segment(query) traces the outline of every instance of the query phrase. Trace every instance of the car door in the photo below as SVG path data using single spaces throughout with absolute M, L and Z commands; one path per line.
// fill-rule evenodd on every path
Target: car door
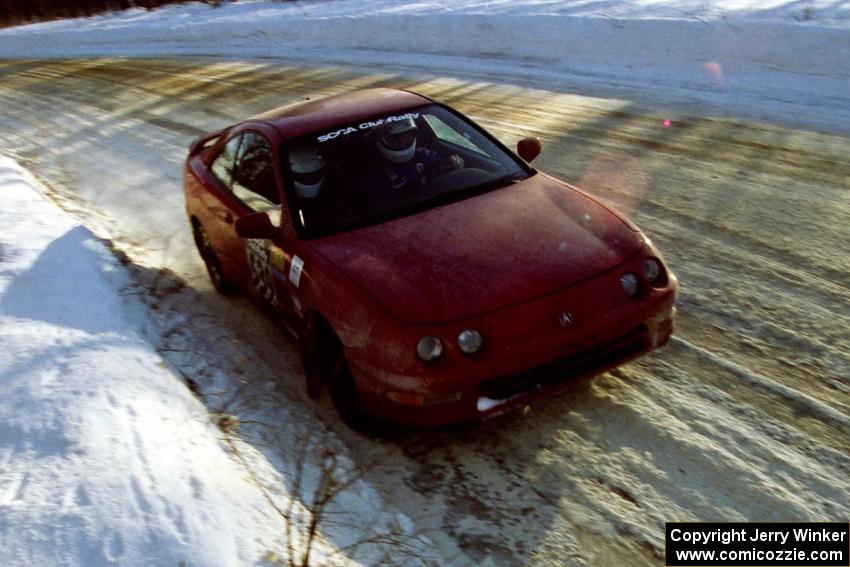
M 246 131 L 243 135 L 232 177 L 232 192 L 252 212 L 262 212 L 267 214 L 273 226 L 280 228 L 282 220 L 281 193 L 275 171 L 275 161 L 269 141 L 260 132 Z M 286 285 L 288 274 L 285 270 L 292 260 L 291 255 L 286 252 L 283 238 L 280 233 L 276 239 L 243 239 L 244 253 L 247 259 L 248 275 L 251 289 L 256 295 L 289 318 L 293 313 L 291 296 Z
M 233 192 L 234 183 L 233 178 L 239 156 L 241 152 L 244 134 L 236 133 L 230 137 L 209 164 L 209 169 L 215 185 L 204 197 L 205 204 L 210 213 L 205 222 L 205 228 L 221 261 L 228 279 L 242 286 L 247 280 L 249 272 L 244 243 L 235 231 L 235 219 L 250 212 L 246 206 Z

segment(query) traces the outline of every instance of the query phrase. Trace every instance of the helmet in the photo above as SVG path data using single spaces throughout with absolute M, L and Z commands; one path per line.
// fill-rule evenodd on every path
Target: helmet
M 324 179 L 324 165 L 322 157 L 314 146 L 304 146 L 290 150 L 288 156 L 290 168 L 293 176 L 293 180 L 298 196 L 304 198 L 313 198 L 317 196 L 322 186 Z
M 414 156 L 416 148 L 416 139 L 417 127 L 413 119 L 407 118 L 400 121 L 394 122 L 380 126 L 376 133 L 377 137 L 377 147 L 382 156 L 389 161 L 396 163 L 404 163 L 410 160 Z

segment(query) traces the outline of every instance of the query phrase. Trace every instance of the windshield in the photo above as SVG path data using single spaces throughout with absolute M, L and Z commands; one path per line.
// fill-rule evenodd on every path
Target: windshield
M 286 172 L 288 196 L 296 226 L 307 236 L 316 236 L 380 222 L 460 199 L 528 177 L 531 170 L 477 127 L 445 107 L 433 104 L 396 113 L 388 114 L 304 136 L 288 144 L 282 154 L 282 169 Z

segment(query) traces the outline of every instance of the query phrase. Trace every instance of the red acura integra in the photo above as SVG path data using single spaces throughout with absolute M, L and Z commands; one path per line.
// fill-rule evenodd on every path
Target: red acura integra
M 283 107 L 196 140 L 190 147 L 184 178 L 187 211 L 196 242 L 215 288 L 221 291 L 237 288 L 249 291 L 276 312 L 287 329 L 298 338 L 309 394 L 316 397 L 326 386 L 344 421 L 357 427 L 367 415 L 419 426 L 432 426 L 490 416 L 563 390 L 572 379 L 598 374 L 666 343 L 672 331 L 677 283 L 652 243 L 628 220 L 585 193 L 528 166 L 541 150 L 540 140 L 526 137 L 517 144 L 519 158 L 463 115 L 428 98 L 406 91 L 371 89 Z

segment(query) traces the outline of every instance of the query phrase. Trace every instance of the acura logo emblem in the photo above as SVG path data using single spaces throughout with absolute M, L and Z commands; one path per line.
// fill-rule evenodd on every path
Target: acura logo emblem
M 574 319 L 572 314 L 568 312 L 561 312 L 558 317 L 559 322 L 562 327 L 568 327 L 574 323 Z

